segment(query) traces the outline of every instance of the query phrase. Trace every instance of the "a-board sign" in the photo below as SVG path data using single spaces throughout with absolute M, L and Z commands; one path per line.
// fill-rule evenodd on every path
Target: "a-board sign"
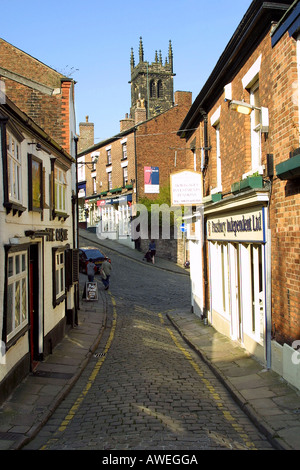
M 97 282 L 86 282 L 86 300 L 92 301 L 93 300 L 98 300 L 98 289 Z

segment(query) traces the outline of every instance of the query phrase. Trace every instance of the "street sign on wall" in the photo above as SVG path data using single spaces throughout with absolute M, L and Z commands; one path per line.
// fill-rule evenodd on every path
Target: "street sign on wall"
M 144 170 L 144 192 L 149 194 L 152 193 L 159 193 L 159 167 L 146 167 L 145 165 Z

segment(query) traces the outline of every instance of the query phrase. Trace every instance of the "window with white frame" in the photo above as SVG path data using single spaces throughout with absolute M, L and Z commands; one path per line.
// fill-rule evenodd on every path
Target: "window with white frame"
M 108 181 L 108 190 L 111 190 L 112 188 L 112 173 L 110 172 L 107 173 Z
M 80 157 L 82 158 L 78 159 L 78 182 L 85 181 L 85 170 L 84 157 Z
M 107 149 L 107 165 L 110 165 L 112 163 L 111 150 L 112 149 Z
M 221 106 L 219 106 L 212 116 L 211 118 L 211 122 L 212 128 L 213 126 L 215 130 L 216 142 L 216 168 L 217 172 L 216 177 L 216 188 L 214 188 L 211 192 L 212 194 L 217 192 L 221 192 L 222 190 L 221 164 L 221 160 L 220 139 L 220 122 Z
M 7 319 L 6 326 L 7 340 L 12 339 L 14 335 L 18 333 L 28 322 L 28 277 L 27 260 L 28 256 L 27 251 L 19 251 L 19 252 L 8 254 L 7 277 L 8 280 L 7 285 Z
M 127 144 L 126 142 L 122 144 L 122 157 L 123 161 L 125 159 L 127 159 Z
M 211 242 L 209 246 L 210 246 L 211 279 L 212 293 L 212 307 L 215 311 L 224 316 L 228 318 L 229 312 L 229 266 L 228 245 L 227 243 Z
M 67 184 L 66 171 L 65 171 L 61 168 L 57 166 L 55 166 L 55 177 L 54 175 L 55 183 L 55 210 L 59 212 L 66 212 L 66 192 Z
M 251 153 L 252 167 L 252 171 L 258 171 L 261 164 L 261 132 L 260 113 L 260 109 L 254 109 L 251 114 Z M 254 85 L 250 89 L 250 104 L 258 108 L 260 107 L 259 84 L 259 81 L 257 80 Z
M 218 190 L 221 190 L 222 186 L 221 169 L 221 161 L 220 142 L 220 124 L 219 124 L 215 127 L 216 133 L 216 148 L 217 168 L 217 186 Z
M 57 251 L 55 255 L 55 296 L 57 301 L 65 292 L 65 263 L 64 259 L 65 255 L 64 251 Z
M 258 110 L 253 110 L 250 116 L 251 124 L 251 170 L 242 177 L 258 172 L 262 175 L 261 158 L 261 131 L 262 133 L 261 124 L 261 111 L 257 109 Z M 259 84 L 259 77 L 261 69 L 262 55 L 260 55 L 252 65 L 242 79 L 243 88 L 249 91 L 250 104 L 256 107 L 260 107 Z
M 123 186 L 127 185 L 128 183 L 128 167 L 126 166 L 124 167 L 123 168 Z
M 7 132 L 7 145 L 8 167 L 8 177 L 9 199 L 12 201 L 20 203 L 22 198 L 21 172 L 21 148 L 20 144 L 13 135 L 9 132 Z

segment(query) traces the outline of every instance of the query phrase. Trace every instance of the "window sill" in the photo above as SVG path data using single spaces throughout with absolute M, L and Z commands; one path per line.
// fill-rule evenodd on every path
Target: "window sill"
M 7 341 L 6 346 L 6 351 L 8 350 L 16 344 L 18 340 L 26 334 L 29 330 L 29 324 L 28 324 L 25 326 L 14 335 L 11 339 Z
M 64 212 L 62 212 L 55 210 L 53 213 L 53 218 L 57 218 L 56 217 L 60 220 L 64 219 L 63 220 L 65 221 L 70 215 Z
M 23 212 L 25 212 L 27 208 L 18 203 L 12 202 L 6 202 L 3 204 L 6 209 L 6 213 L 8 214 L 12 211 L 14 216 L 15 215 L 18 214 L 19 218 L 21 216 Z
M 219 193 L 222 193 L 222 186 L 221 186 L 211 189 L 210 193 L 211 195 Z
M 248 176 L 252 176 L 256 173 L 258 173 L 258 175 L 263 175 L 265 167 L 264 165 L 260 165 L 260 166 L 242 175 L 242 179 L 246 179 Z
M 65 293 L 62 294 L 62 295 L 57 298 L 54 299 L 53 306 L 54 308 L 63 302 L 66 298 L 67 297 Z

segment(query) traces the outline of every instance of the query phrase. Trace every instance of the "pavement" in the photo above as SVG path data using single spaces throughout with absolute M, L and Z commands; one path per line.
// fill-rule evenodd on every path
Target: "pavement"
M 168 318 L 184 339 L 208 365 L 248 416 L 260 430 L 278 450 L 300 450 L 300 391 L 289 385 L 282 377 L 271 370 L 267 370 L 238 343 L 220 334 L 211 326 L 206 324 L 191 311 L 185 312 L 173 310 L 167 314 Z M 0 450 L 18 450 L 25 446 L 38 432 L 47 421 L 78 379 L 96 350 L 106 323 L 106 308 L 100 295 L 98 301 L 89 302 L 81 300 L 80 309 L 78 313 L 78 326 L 68 329 L 64 338 L 54 349 L 52 354 L 39 363 L 34 373 L 29 374 L 0 407 Z M 142 263 L 143 253 L 111 240 L 98 240 L 97 235 L 81 229 L 80 235 L 87 244 L 99 244 L 103 250 L 111 250 Z M 173 271 L 188 277 L 189 271 L 169 261 L 156 257 L 154 268 Z

